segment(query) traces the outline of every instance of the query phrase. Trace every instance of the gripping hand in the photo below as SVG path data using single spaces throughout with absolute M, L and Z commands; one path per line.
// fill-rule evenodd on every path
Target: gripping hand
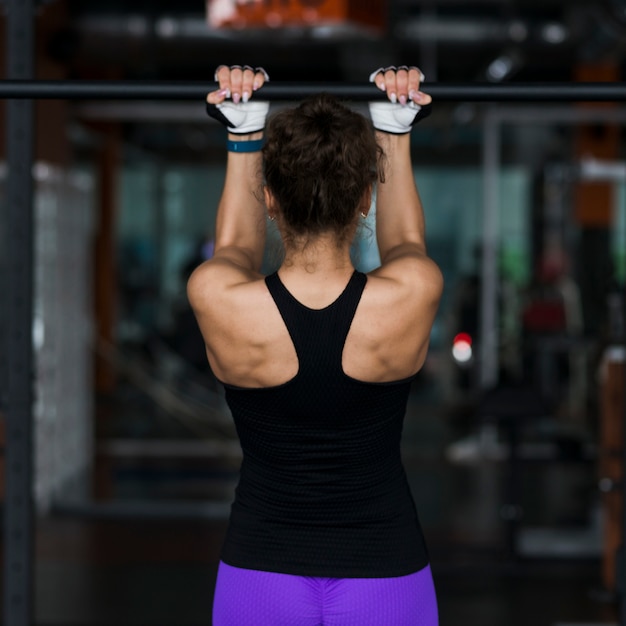
M 269 108 L 269 102 L 257 100 L 250 101 L 251 94 L 268 81 L 269 77 L 263 68 L 253 68 L 249 66 L 219 66 L 215 73 L 215 80 L 219 82 L 220 89 L 209 94 L 207 98 L 206 113 L 227 127 L 229 132 L 235 134 L 247 134 L 257 132 L 264 129 Z
M 424 77 L 420 70 L 415 67 L 401 66 L 397 67 L 380 68 L 371 74 L 369 80 L 374 83 L 382 90 L 387 91 L 389 102 L 369 102 L 369 110 L 373 125 L 377 130 L 393 134 L 405 134 L 411 132 L 413 125 L 428 116 L 431 112 L 431 97 L 419 91 L 420 84 Z

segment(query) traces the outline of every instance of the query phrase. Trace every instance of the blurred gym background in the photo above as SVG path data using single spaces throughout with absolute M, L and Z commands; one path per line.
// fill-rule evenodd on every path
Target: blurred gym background
M 622 503 L 621 491 L 625 372 L 624 301 L 626 271 L 626 111 L 621 104 L 499 104 L 437 103 L 433 115 L 413 132 L 414 171 L 426 211 L 428 250 L 443 270 L 446 285 L 426 365 L 414 386 L 406 420 L 403 455 L 431 552 L 443 626 L 562 626 L 618 623 L 621 585 Z M 225 131 L 206 117 L 203 102 L 41 100 L 35 104 L 33 335 L 34 354 L 32 595 L 33 621 L 41 626 L 191 626 L 210 624 L 212 587 L 241 455 L 222 395 L 206 363 L 203 346 L 185 296 L 186 277 L 212 250 L 212 229 L 225 167 Z M 212 81 L 217 64 L 246 63 L 265 66 L 274 81 L 364 81 L 376 67 L 404 63 L 420 65 L 429 83 L 622 81 L 626 62 L 626 2 L 622 0 L 237 0 L 134 0 L 43 0 L 37 3 L 35 63 L 37 79 Z M 0 101 L 0 279 L 7 280 L 6 242 L 12 231 L 6 211 L 6 102 Z M 370 270 L 378 261 L 372 234 L 365 231 L 354 246 L 360 269 Z M 0 2 L 0 78 L 5 74 L 6 3 Z M 5 372 L 0 383 L 0 442 L 4 441 Z M 0 495 L 13 474 L 0 457 Z M 5 295 L 1 296 L 0 328 L 6 336 Z M 5 562 L 3 583 L 14 571 Z M 18 538 L 4 532 L 3 545 Z

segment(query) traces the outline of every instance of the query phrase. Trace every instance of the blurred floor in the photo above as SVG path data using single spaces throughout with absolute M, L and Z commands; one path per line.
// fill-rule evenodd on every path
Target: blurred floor
M 227 503 L 237 478 L 233 462 L 163 459 L 123 459 L 109 461 L 108 508 L 77 508 L 57 506 L 54 513 L 37 520 L 35 609 L 37 626 L 209 626 L 214 582 L 226 521 Z M 601 595 L 601 563 L 597 549 L 564 552 L 554 559 L 547 541 L 543 558 L 513 558 L 506 552 L 506 528 L 498 512 L 506 494 L 506 462 L 451 463 L 448 446 L 472 432 L 474 417 L 442 410 L 437 394 L 422 382 L 413 392 L 406 421 L 403 449 L 406 467 L 429 545 L 440 606 L 441 626 L 561 626 L 617 623 L 616 606 Z M 525 467 L 523 503 L 528 523 L 549 527 L 553 537 L 593 535 L 593 465 L 578 463 L 543 463 Z M 193 438 L 179 426 L 141 407 L 125 394 L 100 404 L 109 421 L 100 421 L 99 441 Z M 211 509 L 204 506 L 209 499 L 217 506 Z
M 43 626 L 209 626 L 212 597 L 220 541 L 226 526 L 221 522 L 94 521 L 56 518 L 43 520 L 38 524 L 36 583 L 36 624 Z M 442 626 L 554 626 L 560 623 L 616 623 L 613 606 L 598 601 L 592 594 L 599 586 L 598 563 L 594 561 L 564 562 L 535 561 L 512 566 L 482 553 L 451 545 L 441 547 L 432 540 L 433 567 L 438 593 Z

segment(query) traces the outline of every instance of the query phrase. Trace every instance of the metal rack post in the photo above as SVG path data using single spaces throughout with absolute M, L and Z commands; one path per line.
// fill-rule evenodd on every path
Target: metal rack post
M 6 367 L 6 489 L 4 537 L 4 623 L 11 626 L 27 626 L 32 623 L 33 571 L 32 549 L 33 545 L 33 357 L 32 334 L 33 300 L 33 189 L 32 177 L 34 125 L 33 102 L 27 99 L 22 101 L 12 101 L 7 104 L 7 153 L 8 175 L 5 213 L 4 246 L 6 275 L 4 288 L 5 322 L 3 352 L 8 360 Z M 7 74 L 11 79 L 31 79 L 34 71 L 34 0 L 9 0 L 6 26 Z

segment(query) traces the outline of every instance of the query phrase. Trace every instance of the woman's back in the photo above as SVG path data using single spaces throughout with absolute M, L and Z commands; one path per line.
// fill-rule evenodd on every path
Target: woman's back
M 378 270 L 370 274 L 343 349 L 343 371 L 353 378 L 368 382 L 387 382 L 405 378 L 417 372 L 423 363 L 427 349 L 431 320 L 435 312 L 440 285 L 438 269 L 427 259 L 401 263 L 395 272 L 405 272 L 398 280 L 389 272 Z M 245 282 L 232 283 L 226 275 L 216 276 L 215 268 L 208 266 L 197 271 L 196 279 L 211 286 L 200 323 L 208 344 L 210 364 L 217 378 L 224 382 L 244 387 L 271 387 L 291 380 L 298 370 L 298 358 L 286 327 L 261 277 Z M 330 274 L 320 272 L 313 275 L 290 268 L 280 269 L 279 274 L 290 293 L 304 306 L 313 309 L 322 309 L 334 301 L 344 289 L 354 268 L 350 265 L 342 273 Z
M 300 363 L 294 377 L 274 387 L 246 388 L 225 384 L 226 398 L 236 424 L 244 456 L 241 474 L 223 553 L 230 565 L 304 575 L 341 577 L 402 576 L 426 566 L 427 558 L 417 516 L 400 457 L 400 436 L 412 378 L 386 383 L 363 383 L 343 373 L 342 348 L 367 281 L 366 275 L 354 272 L 341 294 L 324 308 L 314 310 L 298 302 L 274 273 L 265 282 L 287 328 Z

